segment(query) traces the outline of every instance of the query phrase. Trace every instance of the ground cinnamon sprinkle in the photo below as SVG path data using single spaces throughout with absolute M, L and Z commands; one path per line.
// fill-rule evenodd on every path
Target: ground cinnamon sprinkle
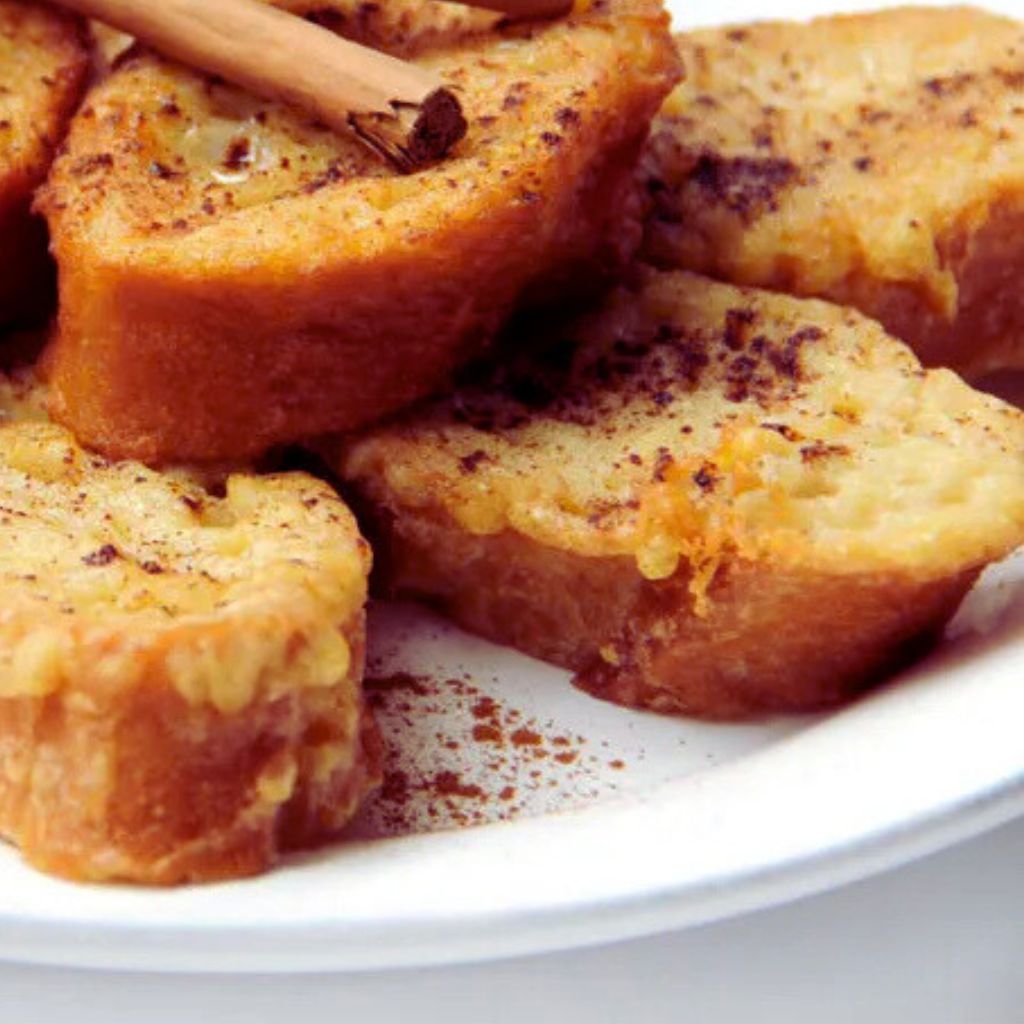
M 424 682 L 418 677 L 406 672 L 399 672 L 384 678 L 373 678 L 364 680 L 363 687 L 365 692 L 372 695 L 385 694 L 407 689 L 418 696 L 425 696 L 429 692 Z
M 475 741 L 480 742 L 500 743 L 503 742 L 503 736 L 500 730 L 497 726 L 486 724 L 488 725 L 476 725 L 473 730 L 472 736 Z
M 467 785 L 463 783 L 459 774 L 451 771 L 444 771 L 437 773 L 433 780 L 434 791 L 440 794 L 464 797 L 472 799 L 482 799 L 486 796 L 480 786 L 475 785 Z
M 402 802 L 408 798 L 409 786 L 407 774 L 399 770 L 385 772 L 383 783 L 380 792 L 380 798 L 388 802 Z
M 535 747 L 539 746 L 543 743 L 543 739 L 538 733 L 526 728 L 518 728 L 510 737 L 512 744 L 518 747 L 532 746 Z
M 382 788 L 364 812 L 359 830 L 365 836 L 394 836 L 515 819 L 525 813 L 537 813 L 538 800 L 557 810 L 560 795 L 573 804 L 596 795 L 595 775 L 606 763 L 598 756 L 581 757 L 587 739 L 532 718 L 481 691 L 469 676 L 440 679 L 400 672 L 366 680 L 365 689 L 382 725 L 388 751 Z
M 472 706 L 472 714 L 479 719 L 491 719 L 496 716 L 498 708 L 497 704 L 491 697 L 484 697 Z

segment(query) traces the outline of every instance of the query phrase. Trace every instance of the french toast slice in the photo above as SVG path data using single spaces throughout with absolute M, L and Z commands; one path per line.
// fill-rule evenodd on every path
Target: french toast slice
M 39 387 L 22 374 L 0 380 L 0 581 L 0 835 L 15 843 L 34 866 L 71 879 L 165 884 L 239 877 L 268 869 L 284 850 L 316 843 L 338 833 L 379 780 L 380 752 L 371 712 L 363 701 L 364 604 L 370 552 L 348 511 L 329 486 L 302 474 L 232 475 L 220 497 L 182 471 L 157 473 L 135 462 L 114 463 L 81 448 L 67 430 L 47 420 Z
M 400 176 L 357 140 L 309 125 L 296 114 L 142 52 L 130 55 L 90 94 L 39 204 L 50 223 L 62 281 L 59 328 L 49 360 L 55 415 L 85 442 L 111 455 L 155 461 L 243 458 L 304 436 L 362 425 L 442 386 L 456 366 L 480 350 L 515 304 L 568 293 L 570 281 L 590 287 L 640 243 L 641 214 L 633 167 L 654 113 L 677 78 L 677 59 L 659 0 L 581 1 L 565 20 L 502 27 L 492 14 L 390 0 L 372 5 L 340 1 L 305 5 L 327 26 L 437 70 L 459 95 L 471 127 L 449 159 L 413 175 Z
M 54 289 L 54 271 L 48 256 L 45 224 L 30 212 L 33 194 L 44 179 L 85 85 L 89 62 L 88 49 L 82 24 L 72 16 L 62 14 L 45 5 L 20 0 L 0 0 L 0 326 L 41 317 L 51 306 Z
M 689 75 L 670 97 L 656 121 L 641 169 L 653 202 L 644 251 L 660 267 L 679 267 L 735 283 L 830 299 L 859 308 L 909 344 L 926 366 L 946 365 L 974 379 L 999 368 L 1024 368 L 1024 298 L 1019 287 L 1024 258 L 1024 25 L 974 9 L 898 8 L 871 14 L 825 18 L 807 23 L 764 23 L 688 33 L 676 38 Z
M 899 664 L 940 629 L 983 567 L 1024 543 L 1024 413 L 971 389 L 949 370 L 924 371 L 908 349 L 858 312 L 829 304 L 725 285 L 686 273 L 646 271 L 543 350 L 414 413 L 334 449 L 339 470 L 365 504 L 386 591 L 429 598 L 471 630 L 577 672 L 577 683 L 601 697 L 634 706 L 720 719 L 821 708 L 846 700 Z

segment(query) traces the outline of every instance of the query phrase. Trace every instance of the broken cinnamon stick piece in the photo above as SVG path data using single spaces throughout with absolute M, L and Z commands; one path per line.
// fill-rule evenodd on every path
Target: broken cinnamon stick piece
M 315 24 L 255 0 L 159 0 L 59 0 L 63 6 L 127 32 L 162 53 L 202 71 L 215 74 L 263 97 L 281 100 L 304 111 L 333 128 L 352 131 L 405 173 L 440 159 L 465 135 L 466 125 L 459 102 L 436 74 L 372 49 L 350 42 Z
M 573 6 L 573 0 L 459 0 L 468 6 L 480 8 L 505 14 L 508 20 L 513 21 L 562 17 L 569 13 Z

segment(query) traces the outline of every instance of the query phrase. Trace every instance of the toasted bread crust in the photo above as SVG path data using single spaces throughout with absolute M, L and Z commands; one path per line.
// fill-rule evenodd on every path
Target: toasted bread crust
M 646 580 L 629 557 L 589 557 L 547 546 L 509 530 L 493 535 L 472 535 L 453 520 L 419 509 L 381 510 L 376 530 L 388 555 L 380 584 L 390 593 L 424 599 L 475 633 L 575 672 L 575 683 L 595 696 L 627 706 L 720 720 L 742 719 L 765 714 L 822 710 L 845 703 L 902 665 L 934 638 L 977 577 L 977 569 L 926 582 L 900 573 L 833 574 L 795 571 L 787 572 L 739 560 L 724 563 L 707 590 L 707 614 L 693 614 L 692 576 L 683 570 L 666 580 Z
M 39 317 L 47 310 L 53 297 L 54 273 L 48 256 L 45 225 L 29 212 L 34 191 L 42 183 L 84 88 L 88 69 L 88 51 L 81 22 L 42 5 L 14 0 L 1 0 L 0 5 L 0 243 L 0 325 Z
M 969 377 L 1024 365 L 1024 306 L 1017 283 L 1024 268 L 1024 139 L 1018 121 L 1024 94 L 1024 28 L 1017 22 L 968 8 L 945 10 L 902 8 L 864 15 L 823 18 L 807 24 L 768 23 L 695 32 L 677 37 L 689 73 L 656 120 L 641 171 L 653 202 L 644 251 L 655 264 L 698 271 L 725 280 L 855 305 L 910 345 L 926 366 L 946 365 Z
M 0 427 L 0 472 L 3 598 L 0 602 L 0 834 L 16 843 L 32 864 L 71 878 L 168 884 L 248 875 L 272 866 L 282 850 L 323 840 L 339 831 L 379 779 L 379 752 L 370 712 L 363 704 L 364 604 L 370 555 L 348 511 L 329 487 L 302 474 L 229 478 L 225 497 L 216 497 L 181 472 L 158 474 L 134 463 L 110 463 L 81 449 L 67 431 L 40 418 L 38 395 L 16 379 L 2 388 L 7 419 Z
M 343 446 L 339 465 L 370 511 L 385 589 L 432 599 L 467 627 L 574 670 L 585 689 L 623 704 L 718 718 L 820 708 L 850 698 L 939 630 L 983 566 L 1024 542 L 1024 414 L 970 389 L 946 370 L 924 373 L 905 347 L 858 314 L 825 304 L 714 284 L 691 275 L 644 272 L 636 288 L 619 290 L 594 316 L 564 329 L 573 349 L 555 344 L 547 353 L 419 412 Z
M 413 176 L 398 177 L 356 141 L 316 130 L 285 110 L 259 103 L 147 55 L 129 59 L 95 90 L 41 199 L 62 273 L 59 331 L 50 359 L 55 415 L 88 443 L 119 457 L 199 460 L 248 456 L 273 444 L 369 422 L 443 385 L 455 367 L 482 348 L 517 301 L 539 299 L 575 279 L 588 283 L 617 266 L 639 240 L 639 206 L 630 170 L 654 112 L 676 77 L 676 60 L 660 6 L 653 0 L 617 0 L 605 5 L 581 4 L 567 20 L 516 28 L 451 30 L 451 15 L 429 12 L 419 20 L 393 16 L 391 3 L 373 24 L 342 19 L 341 29 L 437 68 L 457 89 L 471 123 L 467 137 L 448 161 Z M 336 3 L 334 13 L 351 13 L 351 4 Z
M 274 865 L 284 851 L 322 843 L 342 830 L 380 779 L 380 744 L 369 712 L 361 707 L 357 678 L 342 679 L 328 689 L 300 689 L 256 702 L 235 714 L 225 714 L 208 705 L 192 705 L 156 671 L 146 682 L 93 700 L 78 689 L 79 680 L 58 693 L 39 698 L 0 698 L 0 834 L 17 844 L 28 861 L 41 870 L 79 881 L 124 881 L 156 885 L 214 881 L 259 874 Z M 355 658 L 360 657 L 361 617 L 347 624 Z

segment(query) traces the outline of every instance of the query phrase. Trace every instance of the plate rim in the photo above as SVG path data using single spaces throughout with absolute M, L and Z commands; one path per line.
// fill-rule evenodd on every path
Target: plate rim
M 802 860 L 768 865 L 743 877 L 706 879 L 703 886 L 638 893 L 622 902 L 581 904 L 568 913 L 563 909 L 525 908 L 499 924 L 524 929 L 495 941 L 492 929 L 500 923 L 483 917 L 444 923 L 410 943 L 389 926 L 375 935 L 352 935 L 344 923 L 331 927 L 302 924 L 276 932 L 272 945 L 262 942 L 217 958 L 216 946 L 236 940 L 246 924 L 224 925 L 218 933 L 202 935 L 201 928 L 189 927 L 156 933 L 146 924 L 113 925 L 101 945 L 91 926 L 69 926 L 56 943 L 52 924 L 44 922 L 9 922 L 0 915 L 0 961 L 18 965 L 161 974 L 297 975 L 323 973 L 350 973 L 460 966 L 602 946 L 713 923 L 831 891 L 902 866 L 978 836 L 1024 816 L 1024 773 L 998 793 L 981 796 L 970 805 L 944 809 L 932 818 L 864 839 L 843 850 L 820 851 Z M 303 956 L 281 956 L 281 945 L 303 945 Z M 729 886 L 727 900 L 715 892 Z
M 244 918 L 157 925 L 161 907 L 172 907 L 176 892 L 115 890 L 134 914 L 106 919 L 78 911 L 62 919 L 46 913 L 14 913 L 0 905 L 0 959 L 17 963 L 152 972 L 298 973 L 372 970 L 464 964 L 604 944 L 711 922 L 832 889 L 914 860 L 1024 815 L 1024 752 L 1009 724 L 1005 703 L 1021 690 L 1017 683 L 1024 660 L 1024 630 L 1018 622 L 1007 640 L 971 653 L 978 640 L 953 645 L 850 708 L 738 760 L 589 808 L 462 831 L 389 840 L 389 847 L 415 874 L 422 847 L 444 835 L 462 865 L 495 858 L 495 849 L 511 840 L 514 858 L 538 840 L 561 843 L 560 878 L 572 890 L 573 858 L 590 838 L 639 823 L 649 830 L 686 815 L 704 828 L 705 853 L 715 853 L 715 827 L 741 839 L 752 823 L 716 819 L 731 800 L 777 802 L 799 841 L 789 857 L 782 844 L 769 856 L 735 857 L 720 870 L 678 875 L 662 850 L 658 884 L 639 884 L 617 875 L 615 885 L 562 899 L 557 886 L 548 885 L 546 899 L 525 899 L 499 913 L 478 898 L 404 917 L 314 914 L 281 923 Z M 878 778 L 891 776 L 907 741 L 919 744 L 917 773 L 947 788 L 938 794 L 901 781 L 918 810 L 901 815 L 900 794 L 871 827 L 849 825 L 847 813 L 802 825 L 790 783 L 802 772 L 826 772 L 810 781 L 809 813 L 828 807 L 828 773 L 850 785 L 840 794 L 852 803 L 878 796 Z M 948 763 L 948 743 L 963 724 L 965 707 L 975 716 L 969 726 L 987 736 L 966 776 Z M 340 850 L 300 857 L 280 876 L 301 887 L 322 875 L 345 887 L 351 879 L 330 875 Z M 183 891 L 190 900 L 245 901 L 265 879 Z M 78 895 L 110 891 L 36 878 L 37 885 L 65 887 L 71 908 Z M 855 772 L 865 749 L 872 753 L 871 770 Z M 618 837 L 618 849 L 638 854 L 629 837 Z M 822 829 L 846 838 L 814 841 Z M 356 844 L 364 854 L 373 852 L 373 842 Z M 866 803 L 860 817 L 870 823 L 872 810 Z

